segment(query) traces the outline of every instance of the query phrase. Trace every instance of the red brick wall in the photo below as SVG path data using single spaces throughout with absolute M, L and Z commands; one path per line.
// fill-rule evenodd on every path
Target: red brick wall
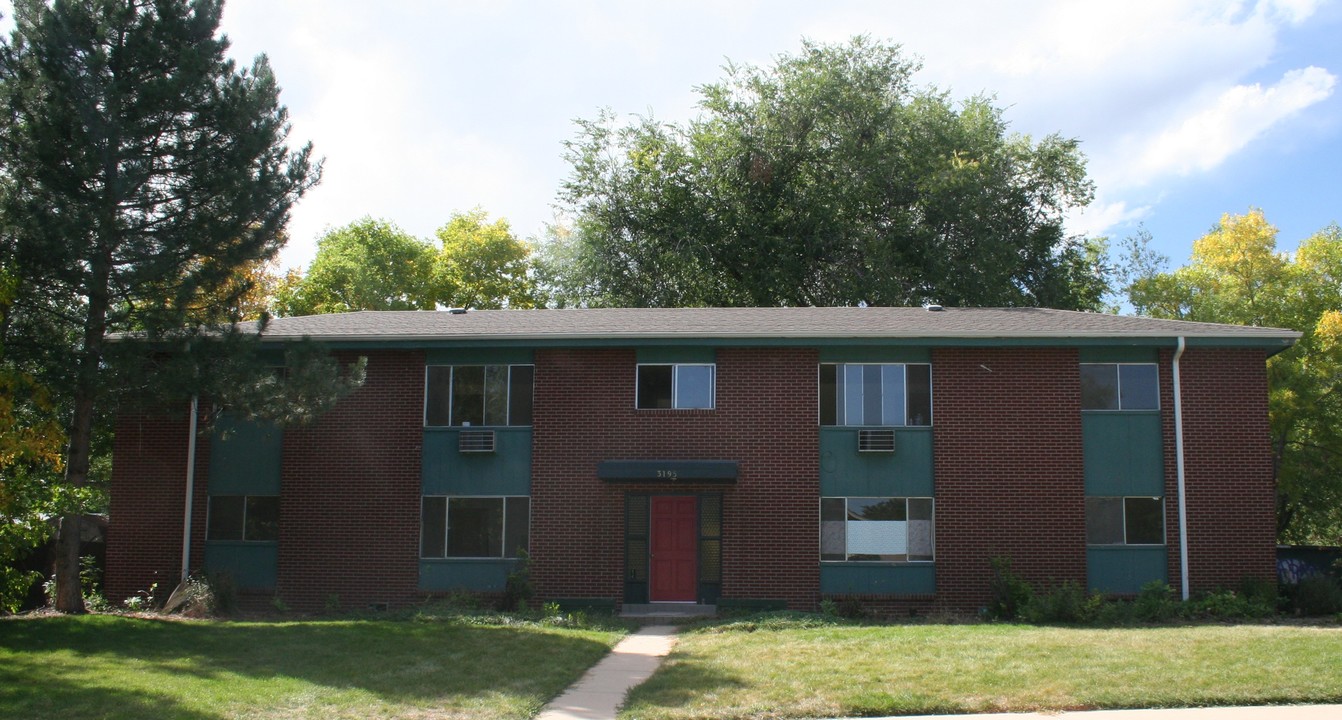
M 1191 348 L 1181 358 L 1181 374 L 1189 551 L 1189 587 L 1191 592 L 1237 587 L 1245 577 L 1275 581 L 1275 493 L 1267 412 L 1268 391 L 1263 350 Z M 1167 527 L 1170 584 L 1177 589 L 1180 580 L 1177 502 L 1177 475 L 1174 451 L 1173 402 L 1168 364 L 1173 352 L 1163 352 L 1162 361 L 1162 406 L 1165 410 L 1166 447 Z
M 813 608 L 819 595 L 818 542 L 819 453 L 816 397 L 818 353 L 810 349 L 719 349 L 717 354 L 717 408 L 710 411 L 635 410 L 634 403 L 636 356 L 632 350 L 541 350 L 536 353 L 531 545 L 534 579 L 539 597 L 622 597 L 624 544 L 623 497 L 628 491 L 667 492 L 715 491 L 723 493 L 723 598 L 785 598 L 793 608 Z M 739 478 L 735 485 L 607 484 L 595 478 L 598 462 L 612 459 L 710 459 L 739 461 Z
M 158 583 L 161 598 L 173 589 L 180 575 L 190 412 L 186 405 L 168 411 L 122 413 L 116 421 L 111 484 L 104 591 L 109 601 L 117 603 Z M 203 433 L 198 437 L 193 496 L 191 570 L 201 568 L 207 505 L 209 437 Z
M 424 356 L 421 352 L 369 351 L 366 384 L 310 426 L 285 429 L 283 450 L 277 592 L 289 606 L 301 610 L 321 610 L 329 598 L 337 595 L 342 608 L 362 608 L 371 603 L 403 604 L 417 597 L 420 511 L 420 468 L 424 390 Z
M 1075 349 L 1041 349 L 945 348 L 932 351 L 935 455 L 937 606 L 968 611 L 987 604 L 991 557 L 1010 556 L 1016 573 L 1038 585 L 1071 580 L 1086 583 L 1084 492 L 1080 411 L 1079 359 Z

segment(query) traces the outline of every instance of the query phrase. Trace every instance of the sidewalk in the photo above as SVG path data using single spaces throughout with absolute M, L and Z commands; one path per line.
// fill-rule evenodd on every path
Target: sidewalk
M 676 627 L 667 625 L 645 626 L 623 639 L 609 654 L 589 670 L 572 686 L 542 710 L 536 720 L 614 720 L 629 690 L 651 677 L 675 644 Z M 1111 720 L 1342 720 L 1342 705 L 1298 705 L 1218 708 L 1153 709 L 917 716 L 906 716 L 876 720 Z
M 674 645 L 676 628 L 668 625 L 655 625 L 644 627 L 628 636 L 615 646 L 611 653 L 590 669 L 571 687 L 543 709 L 536 720 L 613 720 L 628 691 L 651 676 Z

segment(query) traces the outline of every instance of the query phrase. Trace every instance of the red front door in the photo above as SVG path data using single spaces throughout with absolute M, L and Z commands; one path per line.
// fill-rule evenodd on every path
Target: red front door
M 697 597 L 697 509 L 696 498 L 692 496 L 653 496 L 651 500 L 651 545 L 650 600 L 656 602 L 696 601 Z

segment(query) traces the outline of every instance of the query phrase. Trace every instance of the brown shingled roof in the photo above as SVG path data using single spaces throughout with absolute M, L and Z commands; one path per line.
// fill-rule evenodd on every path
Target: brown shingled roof
M 1071 338 L 1114 339 L 1183 337 L 1288 346 L 1301 336 L 1292 330 L 1170 320 L 1037 308 L 946 308 L 940 311 L 903 307 L 715 308 L 523 310 L 358 312 L 272 319 L 262 335 L 267 340 L 283 340 L 309 337 L 318 340 L 356 342 L 472 340 L 703 339 L 769 338 L 862 339 L 893 338 Z

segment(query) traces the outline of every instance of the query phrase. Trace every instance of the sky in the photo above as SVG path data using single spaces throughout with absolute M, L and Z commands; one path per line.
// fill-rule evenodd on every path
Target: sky
M 295 143 L 310 141 L 324 162 L 323 180 L 294 208 L 283 266 L 306 266 L 323 231 L 368 216 L 385 219 L 426 240 L 456 212 L 478 207 L 508 220 L 518 236 L 536 239 L 557 218 L 556 195 L 568 172 L 563 143 L 576 137 L 574 119 L 595 117 L 603 107 L 627 117 L 646 115 L 678 123 L 698 114 L 696 86 L 720 80 L 726 62 L 764 66 L 800 49 L 802 39 L 838 43 L 860 33 L 899 44 L 923 62 L 914 82 L 946 90 L 954 98 L 992 94 L 1014 131 L 1038 138 L 1053 132 L 1080 140 L 1097 193 L 1092 205 L 1068 218 L 1069 232 L 1122 239 L 1144 226 L 1175 267 L 1188 261 L 1193 242 L 1227 214 L 1260 208 L 1277 228 L 1283 251 L 1342 216 L 1342 0 L 1263 0 L 1259 2 L 1023 0 L 991 1 L 835 0 L 580 1 L 436 0 L 227 0 L 222 26 L 240 63 L 267 53 L 282 88 Z

